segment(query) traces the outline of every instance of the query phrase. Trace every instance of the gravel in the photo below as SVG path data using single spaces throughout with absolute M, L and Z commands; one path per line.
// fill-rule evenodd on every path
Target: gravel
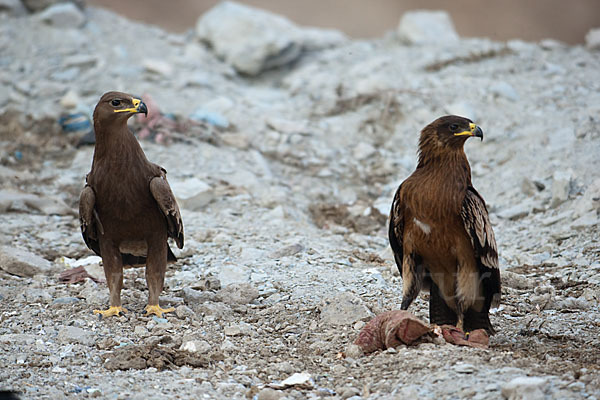
M 25 398 L 62 398 L 72 396 L 139 399 L 165 397 L 231 399 L 384 398 L 600 398 L 600 308 L 600 249 L 598 183 L 600 167 L 600 53 L 590 46 L 570 46 L 554 41 L 500 43 L 478 38 L 404 44 L 397 31 L 375 40 L 348 40 L 333 33 L 293 26 L 303 50 L 277 68 L 263 60 L 250 78 L 192 31 L 179 35 L 128 20 L 104 10 L 89 7 L 82 11 L 86 20 L 80 27 L 65 29 L 41 22 L 37 13 L 16 17 L 0 12 L 0 246 L 29 254 L 16 261 L 45 260 L 32 263 L 39 271 L 0 269 L 0 389 L 20 390 Z M 466 143 L 475 187 L 487 201 L 499 248 L 501 269 L 505 274 L 501 307 L 490 316 L 497 331 L 487 350 L 430 343 L 367 354 L 345 352 L 371 317 L 400 307 L 401 284 L 386 237 L 386 216 L 396 187 L 415 168 L 418 130 L 437 117 L 451 111 L 473 118 L 485 131 L 485 141 Z M 60 283 L 56 274 L 91 255 L 80 237 L 76 203 L 94 152 L 90 146 L 77 147 L 78 134 L 63 132 L 57 120 L 75 109 L 88 117 L 101 94 L 114 89 L 151 97 L 180 127 L 165 142 L 140 141 L 149 159 L 166 168 L 173 187 L 191 182 L 182 212 L 187 243 L 167 272 L 161 305 L 177 309 L 162 319 L 144 316 L 147 294 L 143 268 L 125 269 L 122 297 L 126 315 L 99 320 L 91 310 L 108 305 L 108 290 L 103 282 Z M 428 295 L 423 292 L 410 308 L 417 317 L 428 320 Z M 146 128 L 143 119 L 135 119 L 132 130 Z M 298 384 L 280 385 L 295 374 Z M 98 264 L 84 265 L 97 277 Z M 253 36 L 258 46 L 269 45 Z

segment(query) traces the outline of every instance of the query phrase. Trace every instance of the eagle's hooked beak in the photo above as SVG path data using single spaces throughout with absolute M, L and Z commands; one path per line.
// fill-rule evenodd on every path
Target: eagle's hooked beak
M 143 103 L 141 99 L 133 98 L 132 101 L 133 107 L 128 108 L 124 109 L 114 110 L 114 112 L 120 112 L 139 113 L 144 113 L 147 117 L 148 111 L 147 106 Z
M 456 136 L 472 136 L 479 137 L 482 141 L 483 139 L 483 133 L 481 128 L 475 124 L 470 122 L 469 126 L 469 130 L 464 131 L 457 133 L 453 134 Z

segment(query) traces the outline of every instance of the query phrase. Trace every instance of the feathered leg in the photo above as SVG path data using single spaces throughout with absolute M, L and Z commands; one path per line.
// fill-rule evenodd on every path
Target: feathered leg
M 175 310 L 174 308 L 162 309 L 159 304 L 159 296 L 163 289 L 165 275 L 167 263 L 167 241 L 166 237 L 156 237 L 148 241 L 148 251 L 146 271 L 146 278 L 149 294 L 148 304 L 146 308 L 146 315 L 153 314 L 162 318 L 164 313 L 171 312 Z
M 118 247 L 112 241 L 101 238 L 99 244 L 102 257 L 103 266 L 107 283 L 109 290 L 110 299 L 109 301 L 110 307 L 106 310 L 93 310 L 94 314 L 98 314 L 100 318 L 112 316 L 127 312 L 121 305 L 120 293 L 123 286 L 123 267 L 121 255 Z
M 456 325 L 457 321 L 457 315 L 455 311 L 450 308 L 443 298 L 437 285 L 432 280 L 430 290 L 429 313 L 430 323 L 440 325 Z

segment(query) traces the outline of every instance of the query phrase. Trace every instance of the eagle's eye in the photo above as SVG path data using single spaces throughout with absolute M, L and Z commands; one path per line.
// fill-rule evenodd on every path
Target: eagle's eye
M 458 130 L 458 125 L 456 124 L 451 124 L 449 127 L 450 131 L 454 132 Z
M 122 102 L 118 99 L 114 99 L 111 101 L 111 105 L 115 107 L 119 106 L 121 103 Z

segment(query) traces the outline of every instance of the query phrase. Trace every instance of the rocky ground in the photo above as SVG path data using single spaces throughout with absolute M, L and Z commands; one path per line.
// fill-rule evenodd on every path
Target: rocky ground
M 592 34 L 587 46 L 567 46 L 555 41 L 502 43 L 454 37 L 450 20 L 438 15 L 410 15 L 396 31 L 376 41 L 350 41 L 338 32 L 296 27 L 284 19 L 227 4 L 202 17 L 196 30 L 180 36 L 80 5 L 30 14 L 22 10 L 0 15 L 0 389 L 20 390 L 25 398 L 94 397 L 117 399 L 172 398 L 366 398 L 590 398 L 600 398 L 600 244 L 598 211 L 600 206 L 600 55 Z M 502 306 L 490 317 L 497 330 L 488 350 L 427 343 L 350 358 L 343 354 L 365 323 L 378 313 L 400 308 L 401 284 L 386 237 L 387 213 L 396 187 L 415 168 L 417 135 L 423 126 L 446 112 L 468 116 L 483 128 L 486 140 L 467 143 L 474 184 L 487 201 L 500 250 L 503 279 Z M 107 305 L 109 291 L 102 282 L 61 283 L 57 274 L 82 264 L 93 277 L 102 277 L 101 267 L 82 241 L 76 212 L 79 193 L 91 164 L 92 146 L 75 147 L 81 132 L 65 133 L 58 122 L 60 116 L 78 111 L 88 116 L 101 94 L 114 89 L 144 95 L 171 118 L 170 132 L 141 141 L 148 158 L 165 167 L 182 209 L 187 244 L 168 271 L 161 303 L 177 307 L 166 319 L 143 316 L 147 295 L 143 268 L 126 270 L 123 300 L 127 315 L 99 321 L 90 311 Z M 441 29 L 433 39 L 417 29 L 423 18 L 435 18 Z M 427 321 L 427 293 L 423 293 L 410 309 Z M 135 132 L 151 128 L 143 119 L 132 122 Z

